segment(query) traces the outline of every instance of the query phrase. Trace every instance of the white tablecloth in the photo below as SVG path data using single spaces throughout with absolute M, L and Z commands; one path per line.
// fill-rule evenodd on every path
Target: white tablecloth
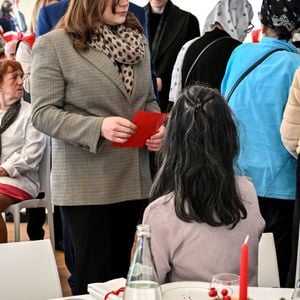
M 281 298 L 285 298 L 286 300 L 290 300 L 294 289 L 276 288 L 268 288 L 254 287 L 250 287 L 248 291 L 248 297 L 254 300 L 278 300 Z M 207 296 L 206 292 L 201 291 L 200 288 L 208 288 L 208 283 L 191 283 L 189 282 L 185 283 L 181 282 L 176 285 L 176 283 L 167 284 L 162 286 L 163 293 L 166 297 L 168 295 L 168 291 L 173 290 L 172 295 L 172 300 L 179 300 L 186 299 L 185 294 L 190 290 L 188 289 L 194 290 L 199 286 L 199 295 L 200 297 L 196 300 L 207 300 L 207 297 L 203 298 L 202 295 L 206 295 Z M 86 295 L 74 296 L 62 298 L 52 299 L 53 300 L 104 300 L 97 298 L 97 299 L 87 293 Z M 174 298 L 174 291 L 176 295 Z M 123 298 L 120 296 L 120 300 Z M 168 296 L 164 299 L 169 298 Z

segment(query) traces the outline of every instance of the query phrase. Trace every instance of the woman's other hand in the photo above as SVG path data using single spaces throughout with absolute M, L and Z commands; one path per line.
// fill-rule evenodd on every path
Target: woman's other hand
M 157 132 L 152 136 L 148 139 L 146 141 L 146 146 L 147 146 L 149 151 L 153 151 L 156 152 L 160 150 L 164 134 L 165 129 L 164 125 L 161 125 Z
M 103 119 L 101 130 L 101 136 L 108 140 L 113 142 L 122 143 L 126 142 L 129 137 L 133 134 L 134 134 L 137 127 L 135 124 L 128 120 L 124 118 L 120 117 L 108 117 Z

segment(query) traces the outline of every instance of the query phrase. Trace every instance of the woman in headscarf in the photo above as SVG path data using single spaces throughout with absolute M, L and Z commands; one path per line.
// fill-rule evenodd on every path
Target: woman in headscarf
M 16 202 L 23 201 L 36 197 L 39 192 L 39 181 L 38 170 L 45 146 L 45 136 L 33 127 L 31 121 L 31 105 L 22 100 L 23 92 L 23 71 L 20 63 L 13 60 L 5 60 L 0 63 L 0 118 L 1 122 L 0 127 L 0 153 L 1 157 L 0 162 L 0 243 L 7 242 L 7 231 L 5 223 L 2 217 L 2 213 L 7 207 Z
M 300 57 L 295 46 L 290 41 L 293 31 L 300 27 L 300 5 L 298 0 L 263 0 L 261 10 L 261 18 L 263 38 L 259 43 L 249 43 L 241 45 L 235 49 L 229 60 L 221 88 L 223 95 L 227 96 L 242 74 L 268 53 L 270 55 L 243 79 L 232 94 L 229 103 L 240 124 L 240 135 L 241 151 L 236 163 L 241 174 L 252 178 L 259 197 L 260 210 L 266 222 L 266 231 L 274 234 L 281 286 L 285 286 L 291 257 L 291 238 L 295 193 L 296 160 L 285 148 L 281 140 L 280 127 L 284 109 L 287 102 L 289 91 L 295 71 L 300 65 Z M 273 50 L 278 50 L 274 53 L 270 54 Z
M 189 85 L 193 82 L 202 82 L 207 84 L 212 87 L 220 90 L 221 82 L 225 73 L 226 64 L 233 50 L 242 43 L 253 26 L 251 23 L 253 16 L 252 5 L 246 0 L 221 0 L 215 6 L 209 14 L 206 19 L 203 32 L 203 36 L 188 42 L 183 46 L 178 56 L 173 70 L 170 94 L 170 101 L 175 102 L 179 94 L 183 88 Z

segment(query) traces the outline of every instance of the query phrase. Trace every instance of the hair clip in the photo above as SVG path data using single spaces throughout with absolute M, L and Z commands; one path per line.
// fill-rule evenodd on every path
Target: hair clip
M 201 108 L 202 110 L 202 103 L 200 98 L 199 95 L 198 95 L 196 99 L 195 112 L 196 113 L 198 113 Z

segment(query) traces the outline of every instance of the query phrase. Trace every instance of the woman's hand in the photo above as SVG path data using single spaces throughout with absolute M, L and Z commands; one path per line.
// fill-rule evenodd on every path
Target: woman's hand
M 5 169 L 1 167 L 0 168 L 0 177 L 9 176 L 9 175 Z
M 155 134 L 148 139 L 146 141 L 146 146 L 147 146 L 149 151 L 153 151 L 156 152 L 160 150 L 164 134 L 165 129 L 164 125 L 161 125 L 156 134 Z
M 113 142 L 122 143 L 126 142 L 129 137 L 133 134 L 134 134 L 137 127 L 135 124 L 128 120 L 124 118 L 120 117 L 105 117 L 102 123 L 101 132 L 101 136 L 108 140 Z

